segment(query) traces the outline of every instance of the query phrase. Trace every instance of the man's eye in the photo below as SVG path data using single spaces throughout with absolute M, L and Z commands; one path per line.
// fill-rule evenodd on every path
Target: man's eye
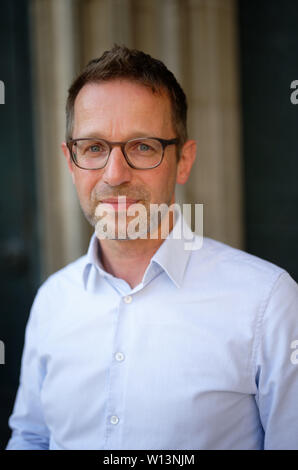
M 151 149 L 151 147 L 145 143 L 140 143 L 138 146 L 138 150 L 143 151 L 141 152 L 145 152 Z
M 88 147 L 90 148 L 86 149 L 92 153 L 97 153 L 103 150 L 102 146 L 98 144 L 95 144 Z
M 150 145 L 150 143 L 145 142 L 141 142 L 136 145 L 135 150 L 136 152 L 145 154 L 150 154 L 156 152 L 156 147 L 155 149 L 154 145 Z

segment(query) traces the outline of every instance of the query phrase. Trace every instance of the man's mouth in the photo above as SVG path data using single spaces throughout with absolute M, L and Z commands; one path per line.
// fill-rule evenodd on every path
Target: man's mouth
M 128 209 L 128 207 L 139 202 L 141 200 L 128 198 L 125 196 L 119 196 L 115 198 L 108 197 L 110 198 L 103 199 L 99 202 L 102 204 L 108 204 L 112 206 L 115 211 L 123 211 Z

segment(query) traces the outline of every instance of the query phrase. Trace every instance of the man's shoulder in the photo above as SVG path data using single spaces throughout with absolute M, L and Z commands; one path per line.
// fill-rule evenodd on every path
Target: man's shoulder
M 41 285 L 39 290 L 45 291 L 54 289 L 58 287 L 61 288 L 61 287 L 65 288 L 70 285 L 73 289 L 77 284 L 77 286 L 82 285 L 83 279 L 83 272 L 87 262 L 87 256 L 86 254 L 73 261 L 68 264 L 57 271 L 51 274 Z
M 83 276 L 84 268 L 87 263 L 87 255 L 84 255 L 50 275 L 46 280 L 42 282 L 38 288 L 32 305 L 30 317 L 40 325 L 47 329 L 52 322 L 53 318 L 61 317 L 61 312 L 65 312 L 69 302 L 77 302 L 81 295 L 83 290 Z
M 208 237 L 204 237 L 202 248 L 193 252 L 192 260 L 194 269 L 200 270 L 201 267 L 209 271 L 213 270 L 222 275 L 226 278 L 255 280 L 258 279 L 270 282 L 274 282 L 281 274 L 286 272 L 283 268 L 271 262 L 249 253 L 241 249 L 233 247 L 227 244 Z
M 298 290 L 297 283 L 286 270 L 273 263 L 234 247 L 210 238 L 204 237 L 202 249 L 192 252 L 184 280 L 189 294 L 200 295 L 210 299 L 219 299 L 223 306 L 226 300 L 232 310 L 236 304 L 239 310 L 259 312 L 268 304 L 269 300 L 276 298 L 280 305 L 294 299 L 293 302 L 297 302 Z

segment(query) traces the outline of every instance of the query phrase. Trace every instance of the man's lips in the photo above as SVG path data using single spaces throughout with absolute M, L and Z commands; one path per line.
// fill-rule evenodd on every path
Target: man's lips
M 112 206 L 114 209 L 115 210 L 125 210 L 130 206 L 139 202 L 140 201 L 136 199 L 124 198 L 119 197 L 119 199 L 117 198 L 111 198 L 103 199 L 99 202 L 103 204 L 108 204 Z

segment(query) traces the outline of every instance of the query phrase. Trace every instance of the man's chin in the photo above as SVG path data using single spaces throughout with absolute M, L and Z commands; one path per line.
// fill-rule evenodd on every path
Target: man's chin
M 147 230 L 147 223 L 143 225 L 145 225 L 142 230 L 138 227 L 133 226 L 128 222 L 133 222 L 128 220 L 128 221 L 121 223 L 110 222 L 100 220 L 95 223 L 95 231 L 96 235 L 99 240 L 109 240 L 126 241 L 140 239 L 145 239 L 149 238 L 149 234 Z
M 172 226 L 171 213 L 168 209 L 168 205 L 164 203 L 160 206 L 156 204 L 149 207 L 149 209 L 143 204 L 135 204 L 132 210 L 126 210 L 116 211 L 109 205 L 98 204 L 94 215 L 95 221 L 94 225 L 97 238 L 100 240 L 106 239 L 111 240 L 126 241 L 131 240 L 157 238 L 166 238 Z M 161 230 L 161 236 L 159 233 Z

